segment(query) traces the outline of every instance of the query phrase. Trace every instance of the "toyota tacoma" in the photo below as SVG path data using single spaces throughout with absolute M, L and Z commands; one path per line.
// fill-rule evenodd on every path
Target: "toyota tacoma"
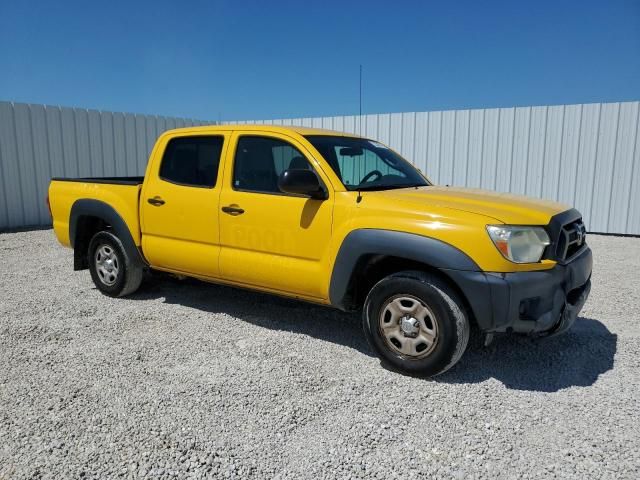
M 363 331 L 373 350 L 391 367 L 417 375 L 434 376 L 452 367 L 464 354 L 472 324 L 487 336 L 512 332 L 537 336 L 557 334 L 569 330 L 589 294 L 593 255 L 585 242 L 585 228 L 579 211 L 554 202 L 474 189 L 437 186 L 396 152 L 376 140 L 325 130 L 291 127 L 227 125 L 186 128 L 163 132 L 152 150 L 144 177 L 51 179 L 48 195 L 55 234 L 62 244 L 73 248 L 74 270 L 89 269 L 95 286 L 106 295 L 117 297 L 132 294 L 140 286 L 145 270 L 157 270 L 213 282 L 252 289 L 351 311 L 362 310 Z

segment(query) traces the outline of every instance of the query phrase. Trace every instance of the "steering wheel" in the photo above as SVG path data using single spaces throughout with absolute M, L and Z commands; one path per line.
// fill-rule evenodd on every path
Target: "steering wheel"
M 373 170 L 365 175 L 360 182 L 360 184 L 366 183 L 370 180 L 369 179 L 375 175 L 377 176 L 374 181 L 378 180 L 383 177 L 383 174 L 378 170 Z

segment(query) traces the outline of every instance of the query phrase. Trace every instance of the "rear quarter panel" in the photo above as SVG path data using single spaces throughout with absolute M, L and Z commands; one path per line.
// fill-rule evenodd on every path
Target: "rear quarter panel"
M 136 245 L 140 246 L 139 205 L 139 193 L 142 185 L 122 185 L 73 181 L 53 180 L 49 187 L 49 199 L 53 220 L 53 226 L 55 234 L 60 243 L 67 247 L 71 246 L 69 235 L 69 225 L 71 209 L 76 201 L 82 199 L 91 199 L 101 201 L 113 207 L 127 224 Z

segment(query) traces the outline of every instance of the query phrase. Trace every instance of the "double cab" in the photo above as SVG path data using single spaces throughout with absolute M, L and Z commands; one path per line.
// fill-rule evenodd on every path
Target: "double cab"
M 303 300 L 347 311 L 362 310 L 363 332 L 373 349 L 387 365 L 412 374 L 432 376 L 446 371 L 463 356 L 473 324 L 488 337 L 511 332 L 543 336 L 564 332 L 572 326 L 589 293 L 593 256 L 585 241 L 585 228 L 579 211 L 554 202 L 480 190 L 438 186 L 395 151 L 375 140 L 333 131 L 292 127 L 228 125 L 178 129 L 162 133 L 151 152 L 144 177 L 51 179 L 49 201 L 55 234 L 62 244 L 73 248 L 74 270 L 89 269 L 96 287 L 106 295 L 117 297 L 133 294 L 140 286 L 145 270 L 156 270 Z

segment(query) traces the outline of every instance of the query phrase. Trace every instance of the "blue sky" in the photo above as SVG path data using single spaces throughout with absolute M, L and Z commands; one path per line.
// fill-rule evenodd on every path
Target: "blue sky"
M 165 1 L 45 2 L 0 0 L 0 99 L 131 112 L 182 116 L 208 120 L 254 119 L 351 114 L 358 112 L 358 68 L 363 64 L 363 112 L 370 113 L 631 100 L 640 100 L 640 0 L 564 1 L 332 1 Z

